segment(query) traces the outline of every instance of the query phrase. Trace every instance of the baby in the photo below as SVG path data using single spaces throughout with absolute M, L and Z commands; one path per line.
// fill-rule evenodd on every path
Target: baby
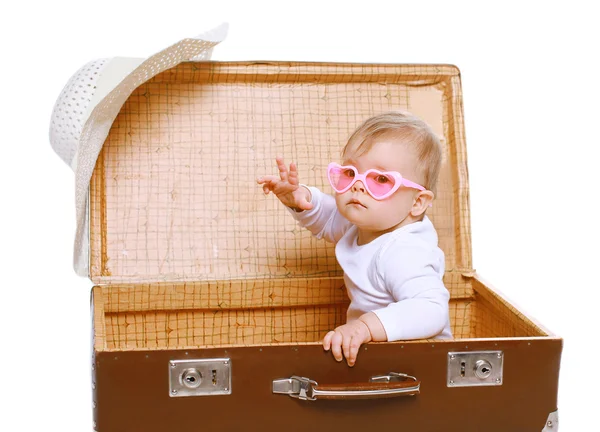
M 360 345 L 373 341 L 389 341 L 428 338 L 451 338 L 448 307 L 449 293 L 442 281 L 445 268 L 444 253 L 439 249 L 437 233 L 425 212 L 432 202 L 441 163 L 441 144 L 427 123 L 407 113 L 390 112 L 367 119 L 351 136 L 342 153 L 342 165 L 333 162 L 328 165 L 327 175 L 335 194 L 335 198 L 315 188 L 300 184 L 296 165 L 292 162 L 288 170 L 282 158 L 276 158 L 279 174 L 257 178 L 266 194 L 273 192 L 299 223 L 317 237 L 336 243 L 336 257 L 344 272 L 344 281 L 351 303 L 347 312 L 347 323 L 327 333 L 323 341 L 324 350 L 331 350 L 335 359 L 340 362 L 345 357 L 349 366 L 354 366 Z

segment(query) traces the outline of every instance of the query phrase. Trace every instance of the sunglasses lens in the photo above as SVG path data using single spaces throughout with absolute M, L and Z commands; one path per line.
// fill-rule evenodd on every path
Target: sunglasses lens
M 333 188 L 338 191 L 344 190 L 346 188 L 354 181 L 355 173 L 351 168 L 343 167 L 332 167 L 329 172 L 329 178 Z
M 367 185 L 369 190 L 374 196 L 379 197 L 383 196 L 390 192 L 394 187 L 397 181 L 390 175 L 374 172 L 370 172 L 367 177 Z

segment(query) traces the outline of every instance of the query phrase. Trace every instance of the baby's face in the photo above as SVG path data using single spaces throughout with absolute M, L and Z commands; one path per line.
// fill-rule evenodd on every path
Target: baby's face
M 368 241 L 382 234 L 412 221 L 407 219 L 419 190 L 402 186 L 391 196 L 382 200 L 376 200 L 368 193 L 362 181 L 356 181 L 350 189 L 343 193 L 336 193 L 336 202 L 339 212 L 362 231 L 370 234 Z M 407 146 L 400 143 L 383 140 L 376 143 L 368 152 L 357 157 L 350 157 L 343 161 L 342 165 L 354 165 L 360 174 L 370 169 L 377 169 L 381 171 L 398 171 L 404 178 L 421 185 L 423 180 L 417 171 L 417 158 L 413 151 Z

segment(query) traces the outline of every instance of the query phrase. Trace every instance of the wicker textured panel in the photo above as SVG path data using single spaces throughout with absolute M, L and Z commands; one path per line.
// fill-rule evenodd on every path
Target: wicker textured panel
M 472 326 L 475 331 L 474 337 L 521 337 L 548 336 L 549 332 L 546 331 L 511 304 L 491 289 L 492 288 L 476 277 L 473 281 L 473 286 L 475 290 L 475 299 L 477 306 L 473 317 Z
M 95 346 L 99 350 L 165 349 L 223 346 L 265 345 L 284 343 L 320 342 L 328 331 L 345 323 L 347 304 L 342 305 L 287 308 L 254 309 L 190 310 L 181 310 L 109 313 L 105 314 L 106 324 L 106 343 L 105 347 Z M 451 301 L 450 306 L 451 322 L 456 323 L 452 328 L 455 338 L 464 338 L 473 337 L 474 332 L 471 323 L 472 310 L 474 303 L 467 301 Z
M 443 139 L 444 157 L 436 201 L 428 213 L 438 232 L 440 246 L 445 253 L 447 272 L 470 270 L 471 259 L 467 177 L 459 75 L 454 66 L 372 65 L 209 63 L 186 63 L 161 74 L 139 87 L 128 99 L 114 123 L 95 170 L 91 186 L 90 216 L 91 234 L 91 271 L 95 283 L 162 281 L 214 281 L 246 279 L 341 277 L 332 246 L 316 240 L 305 230 L 299 229 L 280 203 L 271 196 L 265 197 L 255 182 L 256 176 L 275 172 L 274 157 L 279 154 L 298 163 L 301 181 L 329 192 L 324 169 L 331 160 L 339 160 L 340 152 L 353 129 L 367 117 L 389 110 L 406 109 L 426 120 Z
M 103 289 L 99 287 L 95 287 L 92 291 L 91 312 L 92 312 L 93 338 L 92 344 L 95 351 L 102 351 L 107 348 L 106 333 L 105 301 Z
M 104 309 L 105 313 L 156 311 L 164 310 L 213 309 L 217 310 L 226 309 L 268 307 L 290 307 L 343 304 L 348 306 L 349 302 L 344 285 L 343 278 L 303 278 L 217 281 L 199 281 L 195 282 L 116 285 L 104 291 Z M 471 298 L 472 292 L 469 280 L 455 273 L 447 273 L 444 282 L 454 298 Z
M 465 299 L 463 300 L 451 301 L 449 304 L 449 312 L 452 334 L 455 339 L 460 339 L 473 337 L 474 331 L 472 320 L 473 309 L 477 306 L 469 299 Z
M 295 307 L 260 307 L 241 309 L 235 308 L 247 301 L 242 294 L 255 292 L 240 290 L 248 284 L 234 282 L 229 287 L 238 286 L 230 292 L 217 290 L 216 285 L 206 283 L 152 286 L 128 286 L 106 288 L 96 287 L 94 293 L 95 350 L 166 349 L 223 346 L 266 345 L 282 343 L 296 343 L 319 342 L 326 332 L 344 323 L 348 301 L 342 296 L 332 300 L 339 303 L 325 304 L 326 296 L 321 299 L 306 297 L 306 304 L 300 303 Z M 455 299 L 450 302 L 450 319 L 454 339 L 489 338 L 514 338 L 548 336 L 547 332 L 479 280 L 472 279 L 476 295 L 472 298 Z M 331 294 L 330 286 L 340 290 L 339 278 L 320 282 L 323 294 Z M 227 293 L 223 303 L 217 304 L 219 299 L 210 294 Z M 302 281 L 306 294 L 311 281 Z M 263 289 L 276 287 L 263 284 Z M 307 305 L 312 301 L 316 302 L 314 306 Z M 202 305 L 213 308 L 200 309 Z
M 533 327 L 523 320 L 519 320 L 516 316 L 510 317 L 505 314 L 499 314 L 499 308 L 486 300 L 480 299 L 476 304 L 475 312 L 472 318 L 471 326 L 473 329 L 473 333 L 472 337 L 479 338 L 489 337 L 493 338 L 506 337 L 523 337 L 546 336 L 539 328 Z
M 105 318 L 106 337 L 96 341 L 96 350 L 172 349 L 227 346 L 265 345 L 288 343 L 320 342 L 327 332 L 345 322 L 347 305 L 341 305 L 288 308 L 253 309 L 191 310 L 168 310 L 136 312 L 106 313 Z M 495 305 L 482 298 L 476 301 L 467 299 L 450 301 L 450 317 L 454 339 L 489 338 L 514 338 L 548 336 L 540 328 L 522 319 L 511 310 L 506 310 L 502 304 Z
M 471 278 L 465 277 L 462 273 L 451 271 L 446 271 L 443 280 L 445 287 L 449 290 L 451 299 L 468 299 L 473 297 L 473 290 L 471 282 Z
M 193 282 L 174 284 L 167 283 L 159 284 L 141 284 L 125 286 L 115 286 L 105 292 L 106 303 L 105 308 L 106 313 L 125 312 L 158 311 L 163 310 L 212 309 L 216 310 L 263 307 L 306 306 L 341 304 L 349 304 L 342 278 L 329 278 L 327 279 L 292 279 L 240 280 L 224 282 Z
M 108 350 L 121 349 L 165 349 L 191 347 L 204 347 L 228 345 L 262 345 L 285 342 L 301 343 L 318 341 L 330 330 L 344 323 L 346 318 L 346 307 L 333 307 L 325 306 L 288 309 L 255 309 L 212 311 L 183 311 L 107 314 L 107 346 Z

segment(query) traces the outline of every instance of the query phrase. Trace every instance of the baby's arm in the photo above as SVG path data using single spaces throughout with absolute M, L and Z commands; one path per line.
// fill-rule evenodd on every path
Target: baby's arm
M 276 158 L 280 176 L 273 175 L 258 177 L 257 182 L 263 185 L 264 193 L 274 192 L 281 202 L 289 208 L 292 215 L 298 221 L 301 226 L 306 228 L 314 234 L 319 239 L 323 238 L 327 241 L 336 243 L 351 225 L 337 210 L 335 199 L 331 196 L 323 193 L 316 188 L 300 185 L 296 166 L 294 163 L 290 164 L 289 172 L 281 157 Z
M 387 291 L 391 293 L 395 301 L 384 308 L 374 311 L 386 332 L 388 341 L 430 338 L 442 332 L 448 320 L 448 311 L 449 293 L 442 282 L 443 268 L 443 254 L 435 250 L 407 245 L 399 245 L 388 250 L 378 263 L 377 276 L 384 285 Z

